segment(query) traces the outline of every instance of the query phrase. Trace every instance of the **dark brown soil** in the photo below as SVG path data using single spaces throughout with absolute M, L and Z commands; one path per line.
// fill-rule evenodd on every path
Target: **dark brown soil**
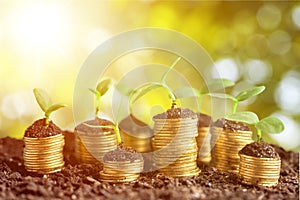
M 84 122 L 75 127 L 75 130 L 81 131 L 82 132 L 94 134 L 98 134 L 109 131 L 113 131 L 113 129 L 109 128 L 104 128 L 103 126 L 105 126 L 114 125 L 114 123 L 108 120 L 99 118 L 95 118 L 95 119 Z M 101 126 L 103 127 L 97 127 L 97 126 Z M 92 126 L 87 126 L 90 125 Z M 86 125 L 87 124 L 89 125 Z
M 251 131 L 250 127 L 247 124 L 240 122 L 233 121 L 222 118 L 220 119 L 218 119 L 215 123 L 214 121 L 213 126 L 223 128 L 223 129 L 235 132 L 238 131 Z
M 198 119 L 198 127 L 210 127 L 211 123 L 212 123 L 212 119 L 211 116 L 207 115 L 203 113 L 197 113 Z
M 241 153 L 245 155 L 261 158 L 280 158 L 278 154 L 272 146 L 267 143 L 263 142 L 252 142 L 254 143 L 247 144 L 244 148 L 240 150 L 240 154 Z
M 29 126 L 26 130 L 24 135 L 25 137 L 38 138 L 42 138 L 56 135 L 61 133 L 62 132 L 60 128 L 57 126 L 51 121 L 50 120 L 48 125 L 46 125 L 45 120 L 45 118 L 35 121 L 31 126 Z
M 124 145 L 118 145 L 116 149 L 112 151 L 108 152 L 104 155 L 103 159 L 104 163 L 106 161 L 116 161 L 114 162 L 123 161 L 130 161 L 132 162 L 136 160 L 142 160 L 143 158 L 141 154 L 137 152 L 132 148 L 123 146 Z
M 64 199 L 68 200 L 73 199 L 126 199 L 143 200 L 148 199 L 152 200 L 159 199 L 188 199 L 192 200 L 199 199 L 206 199 L 210 200 L 215 199 L 247 199 L 251 200 L 264 199 L 270 199 L 275 200 L 284 199 L 299 200 L 299 153 L 287 152 L 283 149 L 276 146 L 274 147 L 281 157 L 282 166 L 278 185 L 273 187 L 251 186 L 240 184 L 238 175 L 226 172 L 222 172 L 212 167 L 207 167 L 203 168 L 199 176 L 184 178 L 175 178 L 167 177 L 156 172 L 146 173 L 142 174 L 138 181 L 127 183 L 114 184 L 100 181 L 99 174 L 102 168 L 96 165 L 82 164 L 75 160 L 70 163 L 70 159 L 74 153 L 74 134 L 69 132 L 65 132 L 66 145 L 64 152 L 66 166 L 62 171 L 49 175 L 43 175 L 34 173 L 30 173 L 25 170 L 22 156 L 23 150 L 23 141 L 9 138 L 4 138 L 0 139 L 0 199 Z
M 119 124 L 119 128 L 123 131 L 129 133 L 133 135 L 137 135 L 140 133 L 144 134 L 143 135 L 143 137 L 149 137 L 153 136 L 153 132 L 151 128 L 145 123 L 139 120 L 132 115 L 129 115 L 129 116 L 122 120 Z
M 197 116 L 194 112 L 189 109 L 185 108 L 180 108 L 172 107 L 165 112 L 154 116 L 153 118 L 156 119 L 173 119 L 186 118 L 190 118 L 194 119 L 198 117 Z

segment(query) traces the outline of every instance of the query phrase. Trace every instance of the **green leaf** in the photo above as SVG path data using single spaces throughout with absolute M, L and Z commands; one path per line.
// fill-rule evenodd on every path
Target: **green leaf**
M 283 131 L 285 127 L 284 126 L 283 122 L 279 119 L 275 117 L 271 116 L 263 119 L 255 125 L 256 128 L 266 133 L 279 133 Z
M 34 90 L 33 90 L 36 100 L 40 107 L 45 113 L 47 109 L 51 106 L 52 102 L 50 96 L 43 90 L 38 88 L 34 88 Z
M 258 117 L 255 113 L 246 111 L 244 112 L 239 112 L 229 115 L 228 114 L 225 118 L 229 120 L 240 122 L 242 122 L 248 124 L 255 124 L 259 122 L 259 118 Z
M 112 84 L 112 79 L 105 79 L 103 80 L 99 83 L 98 84 L 96 88 L 96 89 L 100 94 L 102 96 L 106 93 L 111 86 Z
M 243 101 L 250 98 L 251 97 L 255 96 L 261 93 L 265 90 L 265 86 L 257 86 L 259 87 L 254 87 L 243 91 L 239 93 L 236 97 L 237 100 L 239 101 Z
M 224 99 L 230 99 L 234 101 L 236 101 L 236 99 L 231 95 L 223 93 L 209 93 L 208 95 L 212 97 Z
M 165 80 L 168 74 L 175 66 L 181 59 L 181 57 L 178 57 L 172 64 L 164 74 L 162 77 L 161 82 L 161 83 L 165 83 Z
M 199 97 L 200 95 L 199 91 L 197 89 L 190 87 L 186 87 L 188 86 L 184 87 L 174 90 L 173 93 L 176 97 L 177 99 L 180 98 L 195 97 Z
M 159 83 L 150 83 L 145 85 L 144 85 L 140 87 L 136 90 L 133 91 L 132 99 L 131 97 L 130 99 L 130 104 L 134 104 L 136 101 L 149 92 L 160 87 L 164 87 Z M 136 95 L 136 96 L 133 95 L 137 94 Z
M 208 81 L 207 85 L 208 91 L 206 92 L 214 92 L 234 85 L 236 84 L 232 81 L 227 79 L 213 79 L 209 81 Z
M 47 116 L 51 116 L 50 115 L 52 112 L 64 107 L 68 106 L 64 104 L 55 104 L 51 106 L 45 111 L 45 115 Z

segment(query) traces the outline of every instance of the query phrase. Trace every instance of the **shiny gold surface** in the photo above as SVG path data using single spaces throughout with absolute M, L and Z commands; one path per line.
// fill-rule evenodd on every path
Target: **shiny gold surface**
M 211 147 L 210 143 L 211 135 L 209 131 L 211 129 L 208 127 L 199 127 L 198 130 L 198 135 L 196 138 L 197 145 L 199 150 L 198 157 L 197 161 L 208 165 L 210 163 L 211 159 Z
M 24 137 L 25 146 L 23 155 L 24 159 L 24 163 L 26 170 L 32 172 L 51 173 L 59 171 L 63 168 L 64 164 L 63 154 L 64 140 L 64 136 L 61 134 L 56 134 L 58 135 L 42 138 L 36 138 Z
M 194 176 L 200 174 L 200 169 L 198 168 L 196 160 L 197 160 L 198 149 L 195 137 L 198 135 L 197 124 L 197 119 L 154 119 L 154 136 L 152 140 L 152 145 L 154 150 L 154 161 L 156 166 L 160 172 L 168 176 L 177 177 Z
M 224 130 L 220 128 L 213 128 L 214 133 L 213 133 L 215 138 L 216 135 L 218 137 L 216 142 L 212 150 L 212 165 L 218 169 L 220 170 L 227 171 L 235 173 L 239 173 L 239 165 L 240 159 L 238 153 L 245 145 L 250 143 L 253 142 L 252 137 L 252 133 L 251 131 L 229 132 Z
M 280 175 L 281 161 L 280 159 L 266 158 L 259 158 L 242 154 L 239 154 L 240 158 L 240 165 L 239 174 L 242 178 L 242 182 L 249 185 L 271 186 L 277 185 L 278 181 Z

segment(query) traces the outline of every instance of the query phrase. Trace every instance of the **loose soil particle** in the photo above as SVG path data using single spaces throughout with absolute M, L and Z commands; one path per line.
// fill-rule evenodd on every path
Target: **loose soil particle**
M 175 178 L 167 177 L 156 172 L 143 173 L 137 182 L 116 184 L 99 181 L 99 173 L 101 166 L 79 163 L 75 159 L 70 164 L 69 159 L 73 153 L 74 138 L 74 134 L 70 132 L 64 132 L 67 145 L 64 152 L 66 167 L 60 172 L 48 175 L 30 173 L 25 170 L 22 156 L 23 145 L 23 141 L 10 138 L 4 138 L 0 139 L 0 199 L 94 199 L 135 199 L 133 200 L 148 199 L 152 200 L 159 199 L 206 199 L 210 200 L 215 199 L 247 199 L 251 200 L 264 199 L 270 199 L 275 200 L 284 199 L 299 200 L 299 153 L 287 152 L 281 148 L 274 146 L 275 150 L 279 153 L 282 162 L 282 166 L 278 185 L 273 187 L 251 186 L 240 184 L 239 177 L 235 174 L 220 171 L 211 167 L 204 167 L 199 176 L 182 178 Z
M 154 116 L 153 118 L 156 119 L 173 119 L 186 118 L 190 118 L 194 119 L 198 117 L 197 116 L 194 112 L 189 109 L 185 108 L 180 108 L 172 107 L 165 112 Z
M 211 117 L 210 116 L 203 113 L 197 113 L 198 119 L 198 125 L 199 129 L 201 127 L 209 127 L 211 125 L 212 121 Z
M 261 158 L 280 158 L 278 154 L 272 146 L 267 143 L 263 142 L 255 142 L 248 144 L 243 148 L 239 152 L 245 155 Z
M 143 159 L 142 155 L 134 150 L 133 148 L 122 146 L 124 145 L 118 145 L 116 149 L 112 151 L 108 152 L 104 155 L 103 159 L 104 163 L 106 161 L 116 161 L 114 162 L 123 161 L 128 161 L 132 162 L 136 160 L 140 160 Z
M 36 121 L 30 126 L 26 129 L 24 136 L 26 137 L 37 138 L 42 138 L 56 135 L 61 133 L 62 132 L 60 128 L 57 126 L 51 121 L 50 120 L 48 125 L 46 125 L 45 120 L 47 119 L 43 118 Z
M 251 131 L 250 127 L 246 124 L 241 122 L 238 122 L 221 118 L 222 119 L 218 119 L 215 123 L 214 121 L 213 126 L 223 128 L 223 129 L 235 132 L 238 131 Z
M 100 118 L 95 118 L 95 119 L 84 122 L 78 125 L 75 129 L 75 130 L 87 133 L 95 134 L 99 134 L 104 132 L 113 131 L 113 129 L 111 128 L 103 128 L 103 126 L 106 126 L 114 125 L 114 123 L 108 120 Z M 102 126 L 98 128 L 97 126 Z M 87 126 L 90 125 L 92 126 Z M 89 125 L 86 125 L 87 124 Z

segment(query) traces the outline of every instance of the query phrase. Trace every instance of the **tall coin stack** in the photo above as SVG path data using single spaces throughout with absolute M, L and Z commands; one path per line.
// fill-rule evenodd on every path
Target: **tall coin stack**
M 214 127 L 212 131 L 213 131 L 213 137 L 216 138 L 211 141 L 215 141 L 214 147 L 212 150 L 212 165 L 218 169 L 221 170 L 236 173 L 240 172 L 239 171 L 239 167 L 240 159 L 238 153 L 245 145 L 250 143 L 253 142 L 252 137 L 252 131 L 230 131 L 222 128 L 216 127 Z
M 56 135 L 42 138 L 24 137 L 25 148 L 24 149 L 24 163 L 26 170 L 32 172 L 51 173 L 59 171 L 63 168 L 64 164 L 63 153 L 64 141 L 64 137 L 61 133 Z
M 116 149 L 117 145 L 117 142 L 116 135 L 113 129 L 109 128 L 98 128 L 96 127 L 98 122 L 94 122 L 94 120 L 91 120 L 84 124 L 81 124 L 75 128 L 75 132 L 77 143 L 77 152 L 78 158 L 81 162 L 94 164 L 96 163 L 101 164 L 103 159 L 104 154 L 112 150 Z M 86 124 L 90 124 L 91 125 L 95 127 L 89 127 Z M 99 124 L 99 126 L 101 125 L 103 124 Z
M 165 113 L 154 116 L 154 138 L 152 139 L 152 143 L 154 150 L 154 161 L 157 168 L 160 172 L 168 176 L 176 177 L 193 176 L 200 174 L 200 170 L 197 166 L 197 156 L 198 152 L 196 140 L 195 138 L 198 134 L 197 124 L 198 120 L 196 115 L 191 111 L 187 109 L 173 107 Z

